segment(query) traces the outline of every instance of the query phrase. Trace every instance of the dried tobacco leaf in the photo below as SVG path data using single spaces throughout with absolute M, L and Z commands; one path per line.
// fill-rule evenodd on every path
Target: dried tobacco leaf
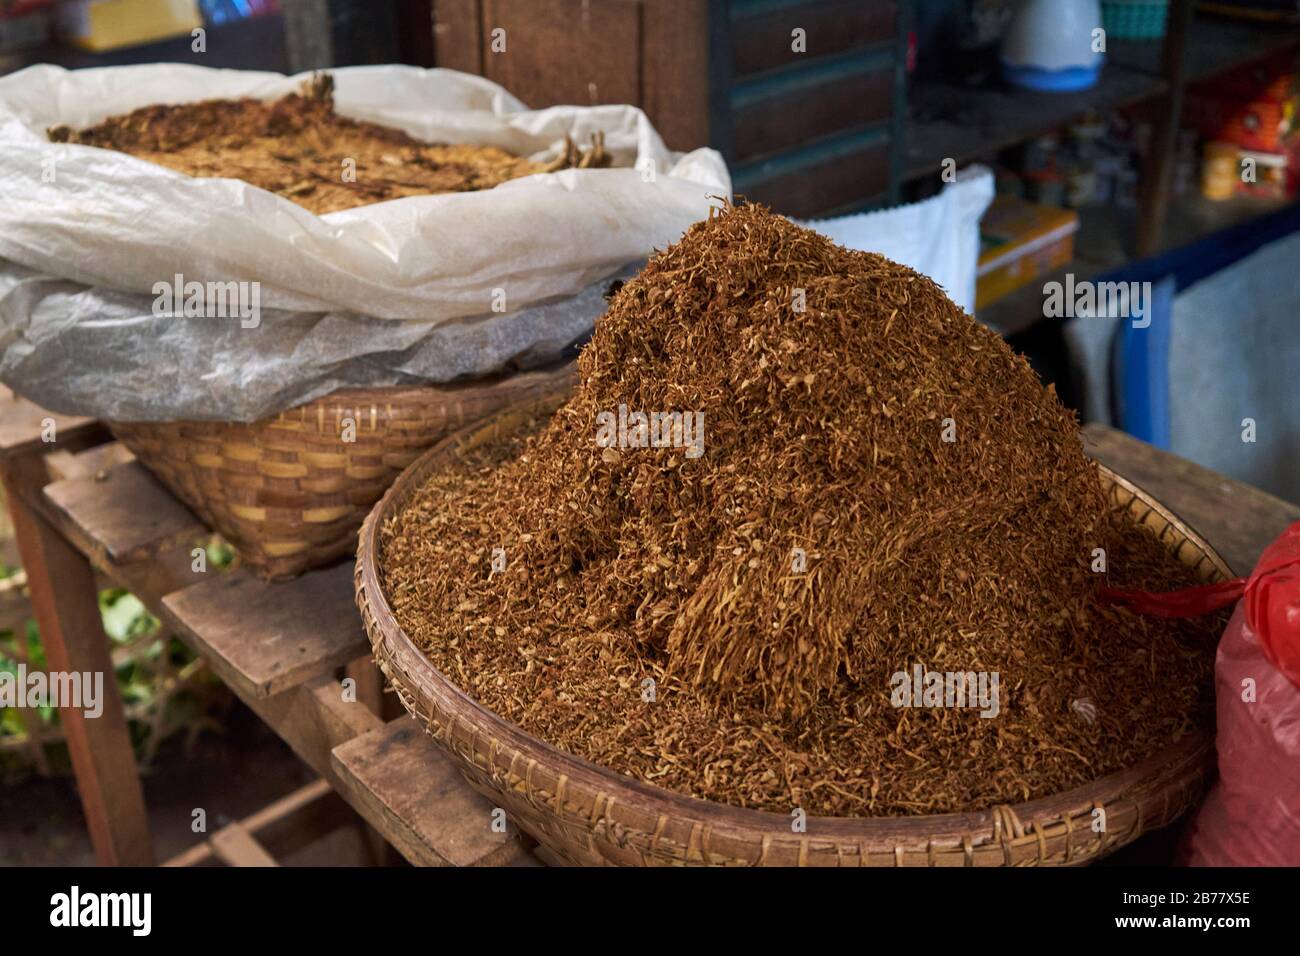
M 279 194 L 318 214 L 409 196 L 489 189 L 513 178 L 571 167 L 602 167 L 610 162 L 599 133 L 588 151 L 581 150 L 567 137 L 564 152 L 550 165 L 537 164 L 492 146 L 424 143 L 398 130 L 342 117 L 334 112 L 333 77 L 319 73 L 298 92 L 267 102 L 248 98 L 145 107 L 77 132 L 63 125 L 47 131 L 50 140 L 114 149 L 196 177 L 235 178 Z

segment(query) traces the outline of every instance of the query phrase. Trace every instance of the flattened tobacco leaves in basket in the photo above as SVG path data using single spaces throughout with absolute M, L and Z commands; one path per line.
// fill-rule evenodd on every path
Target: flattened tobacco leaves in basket
M 285 197 L 318 214 L 409 196 L 489 189 L 513 178 L 570 167 L 601 167 L 610 162 L 599 134 L 585 152 L 566 139 L 565 151 L 547 166 L 490 146 L 424 143 L 399 130 L 340 117 L 334 110 L 332 76 L 322 73 L 304 85 L 303 91 L 268 102 L 248 98 L 144 107 L 81 131 L 59 126 L 49 131 L 50 140 L 118 150 L 196 177 L 236 178 Z
M 398 620 L 440 670 L 485 705 L 538 737 L 599 764 L 676 791 L 740 806 L 833 815 L 918 814 L 981 808 L 1060 792 L 1149 757 L 1207 720 L 1213 703 L 1209 683 L 1219 620 L 1161 622 L 1096 604 L 1099 583 L 1161 590 L 1195 582 L 1150 533 L 1114 510 L 1082 448 L 1074 418 L 999 337 L 958 309 L 931 280 L 874 254 L 848 251 L 757 206 L 742 206 L 696 225 L 617 292 L 579 361 L 582 384 L 542 430 L 478 451 L 433 478 L 383 530 L 380 567 Z M 596 440 L 600 415 L 628 410 L 696 412 L 704 415 L 703 454 L 693 458 L 681 447 L 601 447 Z M 924 671 L 999 674 L 996 717 L 972 707 L 894 707 L 895 674 Z M 1105 548 L 1109 574 L 1093 572 L 1094 548 Z

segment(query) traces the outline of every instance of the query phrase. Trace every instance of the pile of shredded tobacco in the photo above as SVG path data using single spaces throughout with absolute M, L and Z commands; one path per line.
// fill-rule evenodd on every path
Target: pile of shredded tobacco
M 610 162 L 599 135 L 588 150 L 579 149 L 567 138 L 565 151 L 550 164 L 539 164 L 492 146 L 424 143 L 399 130 L 340 117 L 334 110 L 333 79 L 329 74 L 318 74 L 299 91 L 268 102 L 250 98 L 143 107 L 79 132 L 63 125 L 48 130 L 50 140 L 117 150 L 196 177 L 236 178 L 290 199 L 318 215 L 408 196 L 489 189 L 514 178 L 571 167 L 602 167 Z
M 1166 590 L 1198 582 L 1151 533 L 1117 511 L 1083 450 L 1076 420 L 1000 338 L 956 307 L 930 279 L 877 255 L 849 250 L 752 204 L 700 222 L 617 291 L 580 358 L 577 392 L 544 424 L 476 451 L 432 477 L 382 529 L 380 571 L 397 619 L 439 670 L 485 706 L 571 754 L 674 791 L 744 807 L 847 816 L 961 811 L 1045 796 L 1131 766 L 1211 719 L 1213 654 L 1224 619 L 1153 620 L 1096 602 L 1098 585 Z M 975 707 L 896 706 L 896 675 L 922 671 L 998 674 L 997 716 Z M 611 446 L 601 427 L 623 410 L 703 413 L 702 455 L 688 447 L 635 447 L 638 431 Z

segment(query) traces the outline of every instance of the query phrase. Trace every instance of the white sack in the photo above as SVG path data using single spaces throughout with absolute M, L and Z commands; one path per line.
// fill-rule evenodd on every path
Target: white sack
M 986 167 L 974 165 L 961 170 L 955 182 L 948 185 L 938 194 L 920 202 L 872 212 L 803 223 L 848 248 L 877 253 L 916 270 L 934 280 L 958 306 L 974 316 L 975 308 L 976 272 L 979 254 L 979 221 L 994 196 L 994 175 Z
M 511 364 L 535 364 L 588 330 L 604 306 L 599 294 L 609 280 L 675 240 L 731 189 L 726 167 L 718 153 L 704 148 L 684 155 L 668 151 L 642 111 L 629 106 L 563 107 L 532 111 L 489 80 L 448 70 L 371 66 L 333 69 L 335 108 L 345 116 L 397 127 L 422 140 L 495 145 L 542 162 L 559 154 L 566 133 L 583 147 L 600 130 L 616 168 L 537 174 L 474 193 L 410 197 L 317 216 L 287 199 L 237 180 L 194 178 L 115 151 L 47 141 L 46 129 L 60 124 L 81 128 L 146 105 L 247 96 L 272 99 L 300 88 L 307 77 L 168 64 L 74 70 L 42 65 L 0 79 L 0 381 L 57 411 L 136 421 L 187 418 L 252 420 L 347 385 L 375 386 L 489 373 Z M 258 282 L 262 315 L 257 329 L 241 329 L 237 320 L 158 315 L 152 289 L 180 274 L 186 282 Z M 506 313 L 492 309 L 504 290 Z
M 80 128 L 152 103 L 238 97 L 275 98 L 298 89 L 311 74 L 294 77 L 168 63 L 71 71 L 43 64 L 0 79 L 0 256 L 41 272 L 87 284 L 143 293 L 179 272 L 194 281 L 259 281 L 264 307 L 315 311 L 348 310 L 382 318 L 436 321 L 488 312 L 494 288 L 505 288 L 511 308 L 570 293 L 677 239 L 687 226 L 707 215 L 708 195 L 729 193 L 726 166 L 713 150 L 671 154 L 640 109 L 627 106 L 559 107 L 531 112 L 502 88 L 485 79 L 452 71 L 398 66 L 371 66 L 334 69 L 336 107 L 340 115 L 395 126 L 422 140 L 493 145 L 542 161 L 555 156 L 567 132 L 582 146 L 599 129 L 619 169 L 566 171 L 525 177 L 485 191 L 405 198 L 317 216 L 287 199 L 237 180 L 194 178 L 115 151 L 47 141 L 46 129 L 59 124 Z M 636 162 L 655 164 L 655 182 L 644 182 Z

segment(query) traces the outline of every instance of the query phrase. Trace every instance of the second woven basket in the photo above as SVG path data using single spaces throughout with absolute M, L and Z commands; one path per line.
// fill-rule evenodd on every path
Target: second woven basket
M 342 390 L 254 423 L 180 421 L 176 422 L 108 423 L 115 436 L 193 512 L 237 548 L 245 565 L 264 579 L 286 579 L 354 552 L 359 528 L 366 514 L 403 469 L 448 434 L 508 406 L 555 391 L 573 378 L 574 366 L 569 365 L 461 385 Z

